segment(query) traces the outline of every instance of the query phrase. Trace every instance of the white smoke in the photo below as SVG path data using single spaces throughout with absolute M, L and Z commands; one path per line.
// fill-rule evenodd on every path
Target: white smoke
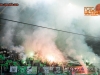
M 26 42 L 25 40 L 24 46 L 26 50 L 26 54 L 30 54 L 30 52 L 36 53 L 39 58 L 43 60 L 41 61 L 50 60 L 47 58 L 53 56 L 55 60 L 54 62 L 64 62 L 65 60 L 62 54 L 58 48 L 56 46 L 55 42 L 57 35 L 54 31 L 46 29 L 42 28 L 44 29 L 40 28 L 36 30 L 33 32 L 34 33 L 30 35 L 32 36 L 27 37 Z
M 14 46 L 14 43 L 13 43 L 13 38 L 15 34 L 15 30 L 18 24 L 18 23 L 12 22 L 11 21 L 5 21 L 5 26 L 3 31 L 4 32 L 4 36 L 2 37 L 2 44 L 3 44 L 3 46 L 7 46 L 10 50 L 13 50 L 20 54 L 20 53 L 23 53 L 24 52 L 24 48 L 22 46 Z M 11 7 L 6 7 L 6 9 L 3 14 L 5 14 L 4 18 L 6 18 L 6 19 L 11 19 L 11 20 L 19 21 L 19 7 L 16 7 L 16 6 L 15 7 L 11 6 Z M 13 1 L 9 1 L 9 0 L 4 1 L 2 3 L 12 3 L 13 2 L 13 3 L 16 3 L 16 1 L 13 0 Z M 25 56 L 22 56 L 25 57 Z M 21 33 L 20 34 L 21 34 Z M 23 54 L 24 55 L 24 54 Z
M 70 1 L 64 0 L 60 1 L 54 0 L 20 0 L 22 1 L 17 0 L 18 4 L 19 2 L 19 7 L 23 13 L 19 13 L 19 9 L 15 9 L 15 7 L 14 7 L 7 11 L 8 14 L 13 14 L 11 15 L 15 17 L 10 17 L 9 19 L 21 21 L 39 25 L 49 27 L 55 28 L 72 32 L 82 34 L 86 34 L 99 37 L 100 22 L 99 21 L 100 17 L 96 16 L 97 17 L 90 17 L 84 16 L 84 6 L 80 6 L 73 4 L 75 3 L 70 3 Z M 25 34 L 26 31 L 21 35 L 24 35 L 23 39 L 24 38 L 26 38 L 26 41 L 25 39 L 24 44 L 28 45 L 28 46 L 33 49 L 28 49 L 31 51 L 39 50 L 41 50 L 36 48 L 43 48 L 43 44 L 47 44 L 48 47 L 51 46 L 50 49 L 55 50 L 57 49 L 52 49 L 53 48 L 57 48 L 56 43 L 55 45 L 55 40 L 52 40 L 52 38 L 58 39 L 60 34 L 60 37 L 62 37 L 62 39 L 56 40 L 59 41 L 63 40 L 63 38 L 64 37 L 64 39 L 66 43 L 65 50 L 63 50 L 64 55 L 66 56 L 70 56 L 77 60 L 81 63 L 84 63 L 79 61 L 82 61 L 83 59 L 87 59 L 91 61 L 91 62 L 98 63 L 100 60 L 98 56 L 94 54 L 93 49 L 89 47 L 85 41 L 85 36 L 78 35 L 72 34 L 67 34 L 67 32 L 64 36 L 62 35 L 64 33 L 61 33 L 57 32 L 59 33 L 58 37 L 56 33 L 54 32 L 56 31 L 48 32 L 50 30 L 41 29 L 40 31 L 37 27 L 36 32 L 33 31 L 34 34 Z M 12 39 L 13 37 L 15 28 L 17 24 L 14 23 L 14 25 L 10 22 L 6 22 L 5 29 L 4 29 L 6 32 L 4 37 L 3 38 L 3 43 L 9 45 L 13 45 Z M 31 31 L 30 29 L 26 29 L 24 27 L 22 31 L 25 30 Z M 94 58 L 94 56 L 96 60 L 94 61 L 90 59 L 93 58 Z M 27 36 L 29 36 L 28 41 L 27 38 L 26 37 Z M 23 11 L 27 10 L 27 12 L 26 13 Z M 48 39 L 51 40 L 53 41 L 48 41 Z M 42 47 L 37 47 L 37 46 L 41 46 Z M 27 41 L 30 42 L 28 44 Z M 38 43 L 36 42 L 41 41 Z M 60 45 L 63 44 L 62 42 Z M 27 46 L 26 50 L 28 48 Z M 56 50 L 60 51 L 59 50 L 59 49 Z M 9 11 L 12 10 L 14 11 Z M 29 13 L 32 12 L 34 13 Z M 20 20 L 18 19 L 21 18 Z M 54 37 L 56 36 L 56 38 Z M 79 57 L 80 55 L 80 59 Z M 82 59 L 81 57 L 82 55 Z M 28 10 L 29 9 L 31 10 Z M 37 32 L 39 33 L 36 33 Z

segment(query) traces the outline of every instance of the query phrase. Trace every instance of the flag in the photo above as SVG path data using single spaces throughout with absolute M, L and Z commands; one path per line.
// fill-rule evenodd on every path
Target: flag
M 28 66 L 27 69 L 27 74 L 37 74 L 37 67 L 35 66 Z
M 17 66 L 10 66 L 10 72 L 17 73 Z

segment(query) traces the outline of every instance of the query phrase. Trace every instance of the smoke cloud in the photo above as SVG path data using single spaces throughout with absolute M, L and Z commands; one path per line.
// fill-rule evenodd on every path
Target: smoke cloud
M 86 67 L 86 66 L 83 61 L 83 59 L 87 60 L 92 63 L 94 63 L 95 66 L 99 66 L 95 63 L 99 63 L 100 61 L 100 60 L 99 56 L 94 53 L 92 48 L 86 43 L 86 36 L 84 36 L 68 33 L 59 32 L 52 30 L 41 28 L 39 28 L 35 26 L 31 26 L 19 24 L 18 23 L 8 22 L 6 20 L 6 23 L 4 29 L 5 32 L 3 37 L 2 38 L 2 43 L 7 46 L 14 46 L 15 42 L 14 39 L 18 39 L 16 40 L 20 42 L 20 38 L 22 39 L 21 43 L 19 45 L 23 46 L 25 49 L 26 55 L 29 55 L 29 52 L 33 52 L 33 54 L 36 53 L 41 59 L 45 58 L 46 59 L 47 54 L 52 54 L 50 55 L 55 57 L 53 58 L 57 58 L 58 61 L 57 62 L 61 61 L 65 61 L 65 58 L 69 56 L 79 61 L 82 65 Z M 100 27 L 100 23 L 99 21 L 100 17 L 96 16 L 94 17 L 90 17 L 84 16 L 84 7 L 86 6 L 80 6 L 77 4 L 76 6 L 75 2 L 71 1 L 64 0 L 60 1 L 56 0 L 33 0 L 35 1 L 29 0 L 18 0 L 13 2 L 19 2 L 19 6 L 17 7 L 12 7 L 5 11 L 7 14 L 11 15 L 10 17 L 6 16 L 3 16 L 6 18 L 23 22 L 26 22 L 30 24 L 34 24 L 47 27 L 59 29 L 68 31 L 81 34 L 85 34 L 99 37 Z M 95 58 L 95 60 L 93 59 L 91 58 Z M 58 59 L 62 58 L 61 59 L 61 60 Z M 8 1 L 9 3 L 9 0 Z M 70 3 L 71 2 L 73 3 Z
M 64 62 L 65 60 L 62 54 L 58 48 L 56 47 L 55 40 L 57 36 L 57 35 L 54 31 L 46 29 L 38 28 L 40 29 L 35 30 L 31 36 L 27 37 L 27 38 L 24 44 L 25 48 L 27 53 L 25 54 L 29 53 L 27 54 L 30 54 L 30 52 L 36 53 L 37 56 L 41 59 L 42 59 L 42 61 L 48 60 L 50 58 L 47 58 L 53 56 L 55 60 L 54 62 Z

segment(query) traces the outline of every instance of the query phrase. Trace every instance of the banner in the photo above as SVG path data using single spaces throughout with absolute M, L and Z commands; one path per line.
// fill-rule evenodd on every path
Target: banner
M 37 74 L 37 66 L 33 66 L 32 68 L 32 72 L 33 74 Z
M 27 69 L 27 74 L 37 74 L 37 67 L 35 66 L 31 67 L 33 66 L 28 66 Z
M 49 67 L 49 70 L 52 71 L 53 71 L 53 68 L 55 67 Z
M 56 73 L 61 73 L 60 67 L 56 67 Z
M 17 73 L 17 66 L 10 66 L 10 72 Z
M 48 67 L 43 67 L 44 71 L 44 73 L 49 73 L 49 69 L 51 68 Z
M 57 66 L 59 67 L 53 67 L 53 73 L 61 73 L 61 67 Z
M 21 75 L 22 73 L 23 75 L 26 74 L 26 66 L 20 66 L 19 70 Z
M 68 68 L 64 68 L 64 72 L 68 72 Z

